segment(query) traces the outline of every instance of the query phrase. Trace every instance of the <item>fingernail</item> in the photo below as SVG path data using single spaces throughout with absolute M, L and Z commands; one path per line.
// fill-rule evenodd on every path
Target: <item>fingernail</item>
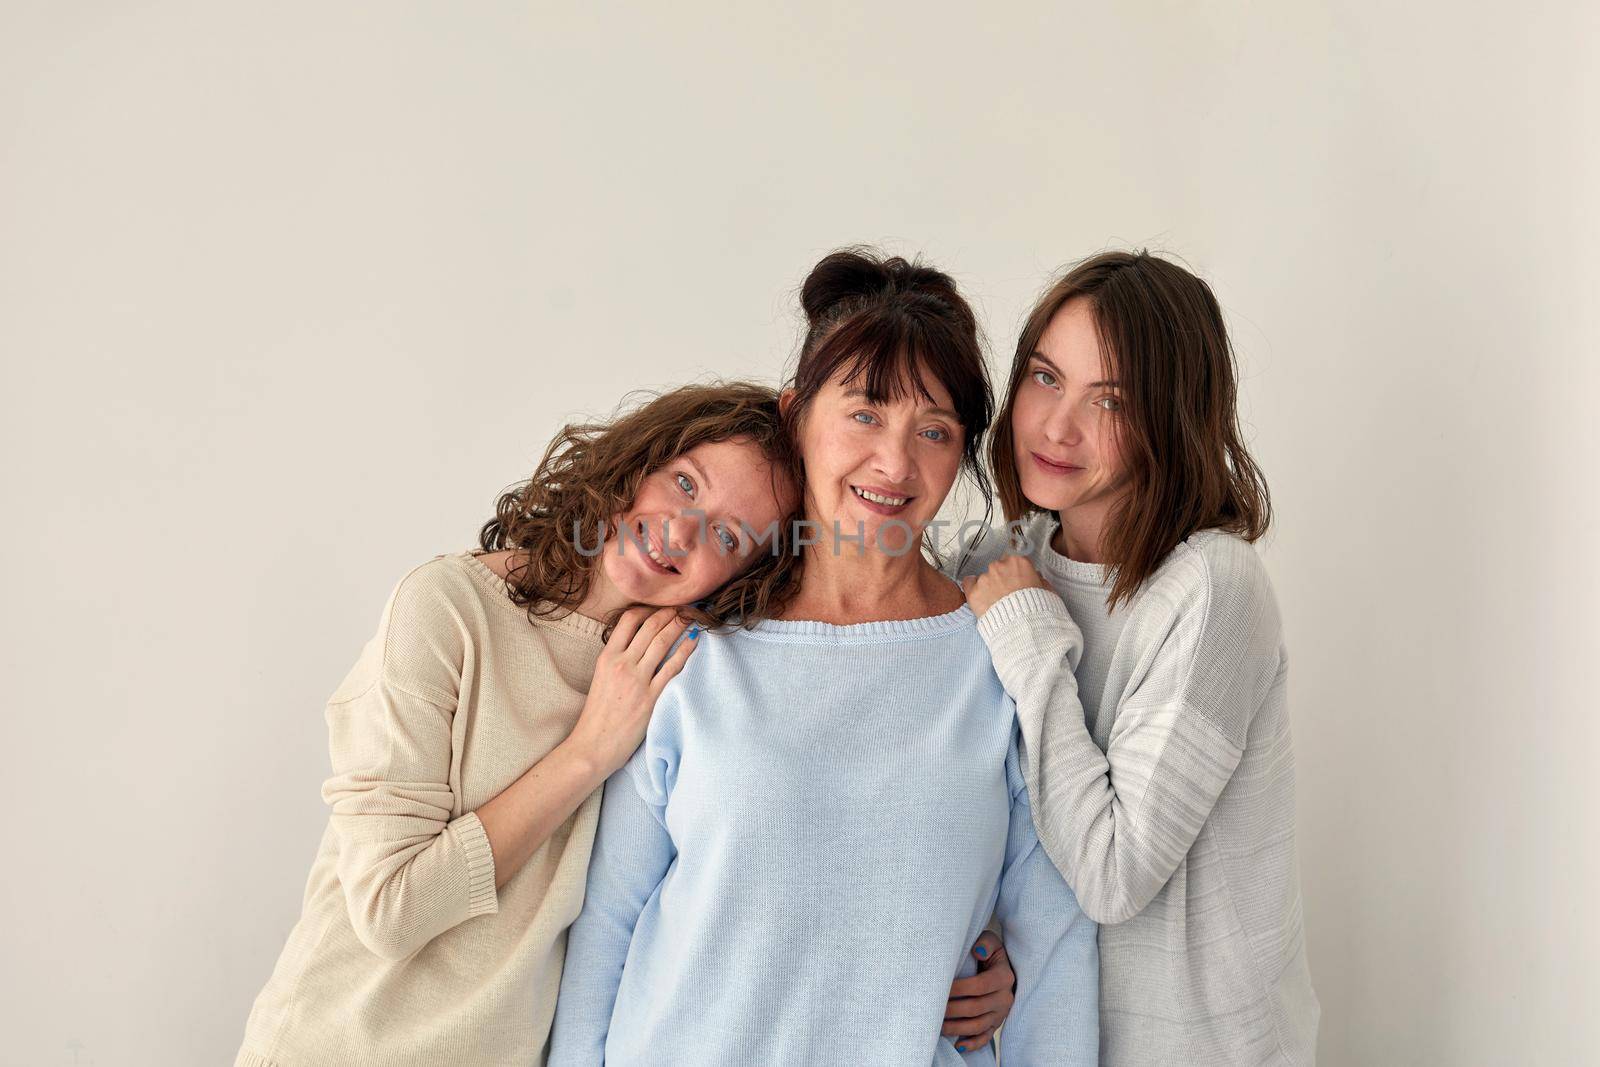
M 696 623 L 691 625 L 687 633 L 687 638 L 695 638 L 698 634 L 700 629 L 698 623 Z
M 966 1044 L 959 1044 L 955 1046 L 958 1052 L 964 1052 L 968 1050 Z
M 988 952 L 987 948 L 981 945 L 976 948 L 977 955 L 981 958 L 987 958 Z

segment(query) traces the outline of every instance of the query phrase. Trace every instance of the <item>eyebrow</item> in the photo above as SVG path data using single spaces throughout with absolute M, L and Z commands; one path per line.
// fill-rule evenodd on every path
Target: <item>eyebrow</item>
M 956 412 L 940 407 L 935 407 L 927 410 L 929 414 L 942 416 L 958 423 L 962 422 Z M 871 401 L 866 392 L 860 389 L 852 389 L 845 392 L 844 397 L 849 398 L 859 398 Z
M 698 462 L 687 456 L 683 456 L 683 461 L 685 464 L 691 466 L 698 474 L 702 483 L 708 491 L 712 488 L 712 484 L 704 469 Z
M 1066 377 L 1052 361 L 1040 352 L 1034 351 L 1030 357 L 1042 363 L 1059 378 Z M 1120 383 L 1116 380 L 1102 380 L 1089 383 L 1085 388 L 1091 389 L 1108 387 L 1113 388 L 1120 388 Z

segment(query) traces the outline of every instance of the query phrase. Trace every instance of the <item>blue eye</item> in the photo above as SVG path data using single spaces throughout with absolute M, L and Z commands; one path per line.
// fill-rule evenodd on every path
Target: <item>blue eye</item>
M 738 544 L 737 539 L 734 535 L 725 528 L 718 526 L 716 532 L 717 536 L 723 545 L 726 551 L 731 552 L 735 550 Z
M 1041 369 L 1037 369 L 1032 372 L 1032 378 L 1040 384 L 1049 387 L 1054 387 L 1057 383 L 1055 376 L 1046 370 Z
M 864 424 L 869 424 L 876 421 L 874 416 L 867 412 L 856 412 L 851 417 L 855 420 Z
M 950 439 L 950 435 L 944 430 L 940 428 L 933 428 L 924 432 L 930 436 L 929 439 L 939 442 L 943 442 Z
M 678 472 L 674 476 L 675 481 L 679 489 L 692 497 L 694 490 L 694 482 L 685 474 Z

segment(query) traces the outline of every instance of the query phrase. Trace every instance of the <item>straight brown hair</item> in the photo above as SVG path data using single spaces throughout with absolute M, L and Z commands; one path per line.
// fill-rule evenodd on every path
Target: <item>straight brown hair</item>
M 1053 316 L 1075 297 L 1089 300 L 1109 375 L 1120 383 L 1121 413 L 1118 430 L 1127 481 L 1120 503 L 1113 508 L 1099 547 L 1114 575 L 1108 607 L 1131 598 L 1178 544 L 1199 530 L 1217 528 L 1254 542 L 1265 534 L 1271 523 L 1271 500 L 1264 476 L 1243 443 L 1237 415 L 1236 361 L 1218 302 L 1207 283 L 1179 265 L 1140 250 L 1104 252 L 1073 265 L 1046 289 L 1027 317 L 1019 337 L 1004 404 L 991 434 L 990 455 L 996 490 L 1008 523 L 1044 511 L 1023 497 L 1014 454 L 1013 405 L 1030 360 Z

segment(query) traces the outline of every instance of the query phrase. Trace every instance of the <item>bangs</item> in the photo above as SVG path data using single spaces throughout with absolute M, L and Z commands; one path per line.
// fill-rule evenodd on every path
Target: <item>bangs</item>
M 969 435 L 981 433 L 988 423 L 988 384 L 975 346 L 914 315 L 855 315 L 833 331 L 814 352 L 814 374 L 818 385 L 838 376 L 842 384 L 862 388 L 871 404 L 884 404 L 919 398 L 936 405 L 927 376 L 931 375 L 949 393 L 954 410 Z

